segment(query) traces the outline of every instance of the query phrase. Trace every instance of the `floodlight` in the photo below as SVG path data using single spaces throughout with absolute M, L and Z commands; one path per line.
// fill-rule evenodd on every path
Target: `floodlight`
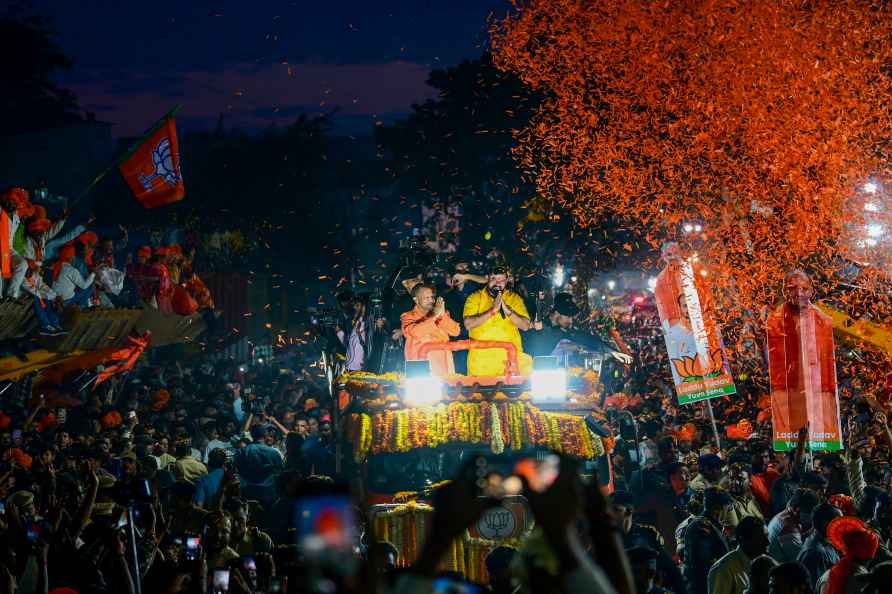
M 426 360 L 407 360 L 405 368 L 406 373 L 404 397 L 404 403 L 408 406 L 419 407 L 437 405 L 442 399 L 443 393 L 443 384 L 439 377 L 431 375 L 430 362 Z
M 871 223 L 866 226 L 867 233 L 868 237 L 875 238 L 881 237 L 883 235 L 884 231 L 883 225 L 876 223 Z
M 566 370 L 558 365 L 557 357 L 550 356 L 534 357 L 533 370 L 530 378 L 532 398 L 533 402 L 567 402 L 567 381 Z

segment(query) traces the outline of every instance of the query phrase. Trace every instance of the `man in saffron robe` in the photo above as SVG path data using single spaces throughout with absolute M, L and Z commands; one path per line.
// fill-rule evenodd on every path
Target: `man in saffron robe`
M 444 298 L 435 296 L 435 287 L 422 283 L 414 287 L 412 293 L 415 306 L 412 310 L 401 314 L 401 326 L 405 341 L 405 360 L 420 360 L 420 348 L 425 344 L 435 342 L 445 342 L 460 333 L 460 325 L 452 319 L 445 307 Z M 435 351 L 428 352 L 427 358 L 430 362 L 432 373 L 437 376 L 444 377 L 455 373 L 452 353 L 448 351 Z
M 795 445 L 796 432 L 810 424 L 810 438 L 813 449 L 841 449 L 834 351 L 831 319 L 811 303 L 813 288 L 808 275 L 800 270 L 793 270 L 786 275 L 783 290 L 785 302 L 769 316 L 767 324 L 769 367 L 772 401 L 772 414 L 775 448 L 779 449 L 779 442 Z

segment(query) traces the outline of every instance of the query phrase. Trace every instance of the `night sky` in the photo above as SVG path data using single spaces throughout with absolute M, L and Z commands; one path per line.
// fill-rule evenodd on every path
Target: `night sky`
M 212 128 L 220 112 L 226 114 L 226 125 L 255 131 L 273 123 L 286 124 L 302 113 L 315 114 L 337 108 L 336 133 L 369 134 L 376 120 L 387 122 L 408 112 L 411 106 L 435 95 L 425 83 L 429 70 L 479 56 L 487 39 L 487 20 L 490 15 L 503 16 L 509 8 L 508 0 L 466 0 L 342 1 L 235 0 L 212 2 L 201 0 L 163 0 L 136 2 L 125 0 L 31 0 L 32 9 L 54 18 L 59 43 L 74 60 L 74 68 L 59 80 L 75 92 L 82 106 L 100 119 L 115 123 L 113 133 L 119 137 L 139 134 L 173 105 L 183 104 L 179 119 L 181 129 Z

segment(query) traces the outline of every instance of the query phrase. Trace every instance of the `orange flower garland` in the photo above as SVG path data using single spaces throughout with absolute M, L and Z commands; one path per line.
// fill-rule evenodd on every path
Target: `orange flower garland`
M 500 452 L 507 448 L 514 450 L 532 446 L 545 446 L 555 451 L 582 458 L 591 458 L 602 454 L 605 448 L 600 439 L 592 435 L 582 418 L 574 415 L 543 412 L 528 403 L 509 402 L 463 403 L 456 402 L 427 409 L 417 408 L 378 412 L 372 415 L 354 414 L 349 417 L 348 435 L 354 445 L 354 456 L 358 463 L 370 452 L 374 454 L 405 452 L 424 447 L 433 448 L 452 442 L 490 445 L 494 452 Z

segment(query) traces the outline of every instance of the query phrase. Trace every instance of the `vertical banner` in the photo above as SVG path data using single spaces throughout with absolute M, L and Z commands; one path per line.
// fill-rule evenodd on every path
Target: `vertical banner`
M 809 447 L 812 451 L 839 451 L 843 446 L 840 422 L 831 318 L 809 303 L 798 307 L 790 303 L 784 303 L 768 317 L 767 332 L 774 450 L 787 451 L 796 448 L 799 429 L 810 424 Z
M 702 275 L 698 278 L 691 264 L 680 259 L 669 263 L 658 275 L 655 290 L 655 298 L 667 349 L 676 392 L 679 405 L 737 393 L 722 344 L 720 331 L 711 313 L 711 304 L 710 290 Z

